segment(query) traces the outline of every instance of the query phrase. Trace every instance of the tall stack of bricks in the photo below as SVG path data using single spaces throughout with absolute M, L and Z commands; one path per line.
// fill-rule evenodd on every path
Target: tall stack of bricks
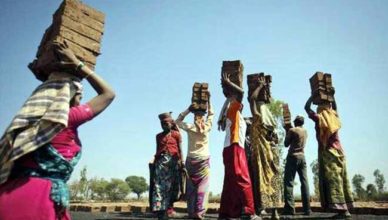
M 270 85 L 272 82 L 272 76 L 270 75 L 266 75 L 263 73 L 255 73 L 253 74 L 249 74 L 247 77 L 248 88 L 248 92 L 249 96 L 251 95 L 256 88 L 260 86 L 259 84 L 259 80 L 264 82 L 263 86 L 259 94 L 258 95 L 258 100 L 256 101 L 262 101 L 266 103 L 270 103 L 271 98 Z
M 206 112 L 207 110 L 208 103 L 209 99 L 208 87 L 208 83 L 200 83 L 196 82 L 193 86 L 192 101 L 192 105 L 190 110 L 193 112 Z
M 69 47 L 79 59 L 83 61 L 88 67 L 94 70 L 97 56 L 100 55 L 101 42 L 104 29 L 104 25 L 105 15 L 102 13 L 84 4 L 77 0 L 64 0 L 53 16 L 53 21 L 50 27 L 46 29 L 45 33 L 42 39 L 36 55 L 36 59 L 29 65 L 29 67 L 40 81 L 45 81 L 50 73 L 48 66 L 57 60 L 52 47 L 52 42 L 57 41 L 63 43 L 65 40 Z
M 291 120 L 291 115 L 288 104 L 286 103 L 285 102 L 282 106 L 283 110 L 283 118 L 284 124 L 286 128 L 290 128 L 292 127 Z
M 320 72 L 316 72 L 310 79 L 311 93 L 312 91 L 313 99 L 313 103 L 317 105 L 329 102 L 333 102 L 334 100 L 334 90 L 333 88 L 331 74 L 327 73 Z
M 237 61 L 223 61 L 222 69 L 221 74 L 221 78 L 222 77 L 224 76 L 222 74 L 225 73 L 229 75 L 230 77 L 231 82 L 232 82 L 241 88 L 242 88 L 243 74 L 243 70 L 244 68 L 242 62 L 239 60 L 235 60 Z M 233 93 L 233 89 L 232 91 L 231 88 L 226 87 L 227 88 L 224 88 L 224 94 L 227 98 L 228 94 L 229 94 Z M 225 85 L 221 85 L 224 87 L 226 86 Z

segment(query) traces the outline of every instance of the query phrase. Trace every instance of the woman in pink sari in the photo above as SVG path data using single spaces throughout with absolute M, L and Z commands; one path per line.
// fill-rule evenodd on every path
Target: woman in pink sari
M 0 220 L 67 220 L 71 219 L 67 208 L 69 204 L 69 194 L 66 183 L 81 155 L 81 143 L 78 136 L 77 128 L 82 124 L 90 120 L 103 111 L 114 99 L 115 94 L 111 87 L 99 76 L 78 60 L 66 44 L 54 43 L 56 53 L 61 61 L 54 65 L 54 70 L 46 81 L 36 89 L 19 112 L 0 141 L 0 155 L 7 147 L 12 148 L 9 159 L 14 155 L 16 159 L 11 159 L 6 163 L 0 165 L 1 169 L 12 164 L 9 174 L 2 178 L 0 184 Z M 33 141 L 32 147 L 24 147 L 22 151 L 15 147 L 18 143 L 10 141 L 9 137 L 20 139 L 25 132 L 36 124 L 45 125 L 46 129 L 40 130 L 29 137 Z M 85 78 L 98 94 L 85 104 L 79 104 L 82 97 L 82 86 L 78 78 Z M 21 122 L 29 123 L 30 127 L 26 128 L 22 127 L 17 131 L 10 129 Z M 64 126 L 59 129 L 52 129 L 57 126 L 56 119 L 59 121 L 63 119 L 67 120 Z M 31 117 L 34 113 L 31 109 L 38 110 L 45 113 Z

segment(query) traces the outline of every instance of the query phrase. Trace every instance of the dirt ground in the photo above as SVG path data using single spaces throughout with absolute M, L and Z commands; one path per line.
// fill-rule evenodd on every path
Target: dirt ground
M 134 206 L 147 207 L 149 203 L 142 201 L 139 202 L 135 201 L 129 201 L 131 202 L 119 203 L 90 203 L 92 202 L 84 203 L 72 203 L 72 205 L 81 205 L 100 206 Z M 388 202 L 355 202 L 355 207 L 358 208 L 387 208 L 388 210 Z M 174 207 L 185 208 L 187 207 L 186 202 L 176 202 L 175 204 L 174 202 Z M 209 209 L 214 208 L 216 209 L 219 208 L 219 203 L 209 203 L 208 206 Z M 320 207 L 320 203 L 318 202 L 311 202 L 311 206 L 314 207 Z M 296 207 L 301 207 L 303 203 L 296 202 Z

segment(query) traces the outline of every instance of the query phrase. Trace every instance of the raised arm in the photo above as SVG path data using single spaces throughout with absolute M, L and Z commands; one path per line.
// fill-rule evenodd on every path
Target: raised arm
M 93 98 L 89 101 L 88 102 L 89 105 L 92 109 L 95 115 L 97 115 L 103 111 L 108 106 L 109 106 L 115 97 L 115 93 L 109 84 L 98 75 L 91 70 L 86 66 L 83 66 L 80 71 L 82 71 L 86 76 L 86 78 L 98 95 Z
M 180 113 L 178 117 L 175 122 L 178 124 L 178 127 L 180 123 L 183 122 L 184 118 L 190 113 L 191 104 L 184 112 Z
M 313 96 L 310 96 L 307 101 L 304 108 L 305 108 L 306 113 L 309 115 L 312 113 L 313 113 L 315 112 L 311 109 L 311 105 L 313 100 Z
M 221 131 L 221 130 L 224 131 L 225 129 L 225 116 L 226 112 L 229 107 L 230 103 L 230 99 L 228 98 L 227 98 L 224 103 L 222 108 L 220 112 L 220 114 L 217 122 L 218 126 L 218 130 Z
M 337 113 L 338 114 L 336 101 L 334 96 L 333 94 L 333 98 L 332 107 Z
M 241 103 L 242 99 L 244 93 L 243 89 L 234 83 L 230 80 L 230 74 L 228 74 L 225 72 L 224 71 L 222 79 L 224 84 L 228 86 L 238 94 L 239 99 L 241 99 L 240 101 Z
M 248 98 L 250 105 L 251 113 L 252 115 L 261 116 L 260 111 L 259 112 L 258 107 L 256 101 L 260 92 L 264 85 L 264 81 L 259 79 L 259 85 Z
M 290 145 L 291 134 L 292 133 L 288 130 L 286 134 L 286 136 L 284 140 L 284 146 L 287 147 Z
M 210 131 L 212 124 L 214 116 L 213 107 L 210 100 L 210 91 L 209 93 L 208 108 L 208 113 L 206 121 L 205 125 L 206 123 L 207 130 L 209 130 Z
M 334 100 L 332 103 L 332 107 L 336 112 L 337 110 L 337 106 L 335 98 L 333 98 Z
M 208 107 L 207 105 L 208 109 L 208 118 L 213 116 L 214 114 L 213 105 L 212 107 L 211 100 L 211 95 L 209 91 L 208 94 L 208 99 L 209 97 L 208 102 Z
M 99 76 L 85 65 L 78 59 L 67 45 L 66 41 L 62 42 L 54 42 L 53 45 L 55 49 L 56 56 L 62 61 L 56 64 L 59 67 L 63 70 L 74 74 L 87 79 L 98 95 L 92 99 L 88 103 L 93 111 L 94 115 L 98 115 L 100 113 L 112 102 L 115 97 L 115 93 L 108 83 Z
M 259 94 L 261 90 L 264 86 L 264 81 L 261 79 L 258 80 L 259 85 L 253 92 L 249 98 L 248 97 L 249 101 L 253 101 L 257 100 Z
M 184 118 L 190 113 L 191 105 L 184 111 L 185 112 L 180 113 L 178 117 L 175 121 L 175 124 L 180 128 L 186 131 L 187 131 L 192 128 L 192 125 L 187 123 L 183 122 Z
M 259 111 L 257 107 L 258 107 L 256 101 L 254 100 L 250 101 L 252 100 L 249 101 L 250 107 L 250 108 L 252 116 L 255 116 L 253 115 L 261 117 L 260 111 Z

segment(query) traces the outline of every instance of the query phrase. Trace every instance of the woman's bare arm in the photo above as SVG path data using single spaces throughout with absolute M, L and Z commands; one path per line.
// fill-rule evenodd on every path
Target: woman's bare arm
M 79 70 L 82 71 L 86 76 L 86 78 L 98 95 L 88 101 L 88 103 L 95 115 L 97 115 L 103 111 L 108 106 L 109 106 L 115 97 L 115 93 L 114 91 L 108 83 L 101 77 L 91 70 L 86 66 L 84 66 Z

